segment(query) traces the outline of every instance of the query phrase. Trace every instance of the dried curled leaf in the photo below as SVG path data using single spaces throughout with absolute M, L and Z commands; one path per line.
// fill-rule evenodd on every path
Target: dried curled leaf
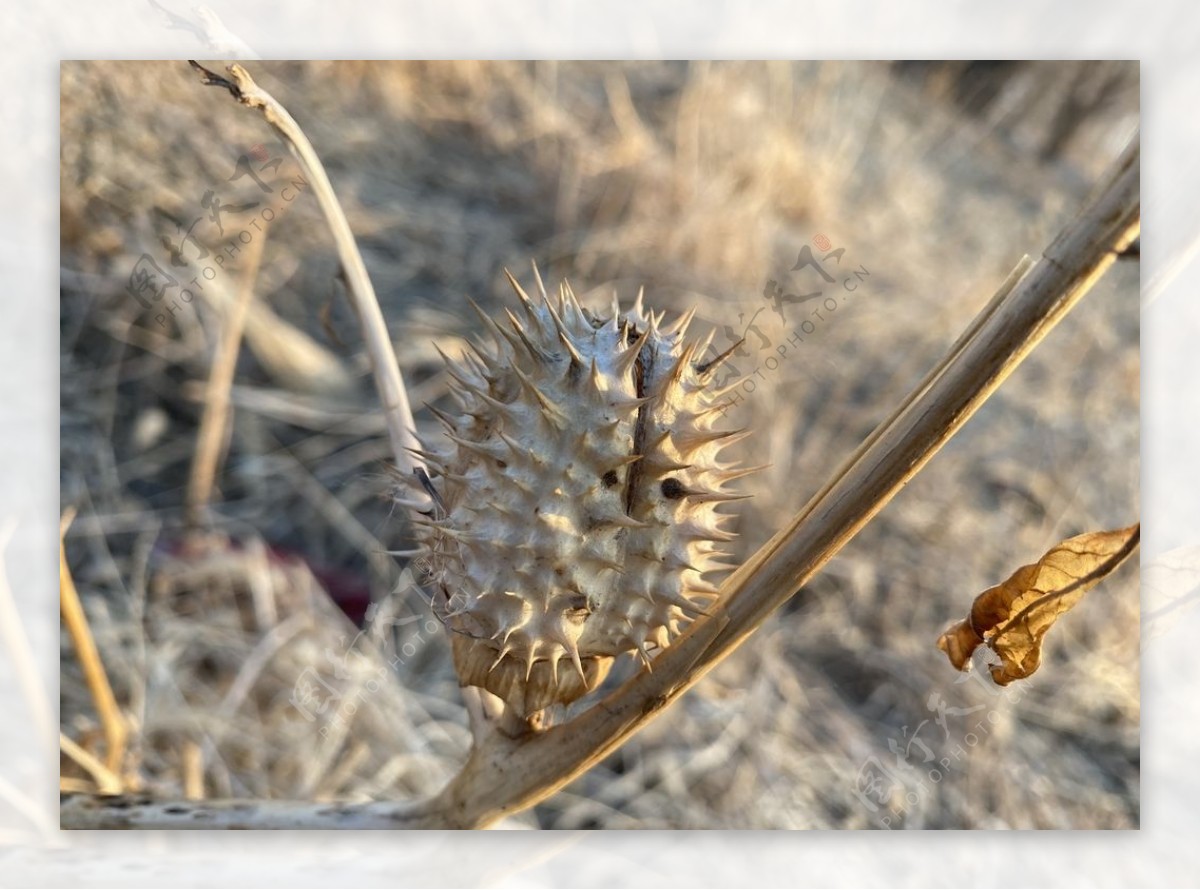
M 952 626 L 938 638 L 937 647 L 945 652 L 956 669 L 965 670 L 975 649 L 985 642 L 999 657 L 1001 662 L 990 667 L 993 679 L 999 686 L 1030 676 L 1040 664 L 1042 640 L 1059 616 L 1073 607 L 1085 593 L 1113 571 L 1137 548 L 1140 537 L 1140 523 L 1120 530 L 1087 533 L 1067 539 L 1050 550 L 1035 564 L 1023 566 L 1004 582 L 981 593 L 975 600 L 968 618 Z

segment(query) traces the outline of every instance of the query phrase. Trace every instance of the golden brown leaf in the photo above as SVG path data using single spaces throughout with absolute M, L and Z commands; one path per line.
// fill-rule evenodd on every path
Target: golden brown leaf
M 985 642 L 1002 660 L 990 668 L 994 681 L 1000 685 L 1030 676 L 1040 664 L 1042 640 L 1059 616 L 1073 607 L 1085 593 L 1118 567 L 1137 548 L 1140 537 L 1140 523 L 1120 530 L 1086 533 L 1066 540 L 1051 549 L 1035 564 L 1023 566 L 1004 582 L 981 593 L 975 600 L 968 618 L 952 626 L 939 637 L 937 644 L 958 670 L 965 670 L 975 649 Z

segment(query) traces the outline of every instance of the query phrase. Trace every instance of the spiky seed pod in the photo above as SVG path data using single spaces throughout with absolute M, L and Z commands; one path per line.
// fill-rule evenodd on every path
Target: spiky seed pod
M 434 607 L 453 634 L 453 655 L 461 684 L 484 687 L 503 699 L 522 718 L 557 703 L 568 703 L 600 685 L 616 656 L 633 652 L 648 663 L 651 651 L 664 648 L 713 598 L 717 590 L 704 576 L 724 568 L 718 543 L 730 539 L 715 508 L 736 497 L 724 485 L 745 472 L 722 461 L 719 453 L 742 435 L 713 428 L 717 410 L 706 387 L 712 369 L 696 365 L 697 346 L 683 341 L 689 316 L 664 330 L 660 317 L 643 310 L 641 294 L 631 311 L 601 319 L 581 307 L 567 284 L 551 299 L 539 283 L 540 301 L 531 300 L 510 275 L 524 318 L 510 312 L 500 324 L 480 312 L 492 343 L 477 343 L 463 361 L 447 361 L 460 414 L 440 414 L 453 448 L 430 463 L 444 509 L 420 525 L 438 589 Z

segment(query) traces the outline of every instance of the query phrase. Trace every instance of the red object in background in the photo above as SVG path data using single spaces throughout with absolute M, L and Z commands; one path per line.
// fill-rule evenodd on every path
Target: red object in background
M 824 251 L 829 250 L 832 244 L 829 238 L 823 234 L 817 234 L 813 239 L 813 243 L 819 250 Z
M 251 156 L 258 161 L 265 161 L 268 157 L 268 152 L 262 143 L 258 143 L 251 148 L 250 151 Z
M 372 601 L 370 586 L 365 577 L 347 569 L 316 564 L 306 558 L 302 553 L 284 548 L 268 547 L 269 558 L 281 562 L 292 562 L 299 561 L 305 564 L 333 601 L 356 625 L 362 626 L 365 620 L 366 612 Z
M 267 560 L 276 565 L 293 565 L 303 563 L 337 606 L 358 626 L 362 626 L 366 618 L 366 613 L 372 602 L 370 585 L 366 577 L 352 570 L 315 563 L 301 552 L 288 548 L 267 545 L 266 550 Z M 161 544 L 162 551 L 177 559 L 186 559 L 197 554 L 194 548 L 190 548 L 186 539 L 173 539 Z M 229 541 L 227 545 L 230 550 L 245 551 L 243 545 L 236 541 Z

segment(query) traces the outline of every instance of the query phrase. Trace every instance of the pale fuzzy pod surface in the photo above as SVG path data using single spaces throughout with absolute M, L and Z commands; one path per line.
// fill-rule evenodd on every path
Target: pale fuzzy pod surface
M 726 484 L 750 471 L 721 460 L 721 452 L 745 434 L 714 428 L 721 415 L 720 396 L 708 385 L 714 362 L 700 363 L 707 345 L 684 340 L 689 315 L 664 328 L 661 315 L 643 310 L 641 297 L 622 315 L 615 299 L 609 318 L 598 317 L 582 307 L 567 284 L 548 297 L 539 276 L 536 302 L 509 276 L 521 302 L 521 318 L 510 310 L 500 323 L 482 314 L 491 342 L 476 342 L 461 361 L 447 360 L 460 413 L 440 414 L 452 446 L 447 454 L 425 454 L 442 504 L 418 522 L 435 589 L 435 610 L 451 631 L 454 660 L 462 684 L 482 687 L 502 697 L 521 718 L 575 700 L 601 683 L 616 656 L 632 652 L 648 662 L 652 652 L 665 648 L 717 595 L 709 573 L 726 570 L 720 546 L 730 539 L 717 506 L 739 497 Z

